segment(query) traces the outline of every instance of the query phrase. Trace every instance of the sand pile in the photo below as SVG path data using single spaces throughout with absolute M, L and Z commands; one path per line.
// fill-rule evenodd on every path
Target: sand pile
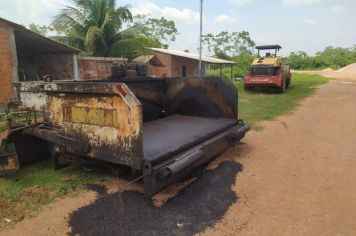
M 351 64 L 342 68 L 336 71 L 339 73 L 352 73 L 356 74 L 356 63 L 352 63 L 354 64 Z
M 356 80 L 356 63 L 354 63 L 337 70 L 336 71 L 329 68 L 323 70 L 315 71 L 300 71 L 300 73 L 307 74 L 316 74 L 321 75 L 328 78 L 338 79 L 355 80 Z

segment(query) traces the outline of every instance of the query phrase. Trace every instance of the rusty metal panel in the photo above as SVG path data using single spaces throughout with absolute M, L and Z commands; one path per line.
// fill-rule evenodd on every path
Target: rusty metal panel
M 45 108 L 46 104 L 46 94 L 42 92 L 20 92 L 20 95 L 21 107 L 26 108 L 37 111 L 41 111 Z
M 12 143 L 8 143 L 7 137 L 8 133 L 6 132 L 4 133 L 0 133 L 0 176 L 2 176 L 15 173 L 20 169 L 20 165 L 18 157 L 17 157 L 15 145 Z
M 19 171 L 20 167 L 19 161 L 17 156 L 16 153 L 15 154 L 3 155 L 0 154 L 0 176 L 4 176 L 6 175 L 13 174 Z
M 88 153 L 85 153 L 88 157 L 113 163 L 122 164 L 134 167 L 136 169 L 141 169 L 142 165 L 143 152 L 142 135 L 142 113 L 141 104 L 129 89 L 124 85 L 119 89 L 118 84 L 111 84 L 111 89 L 107 84 L 101 88 L 105 88 L 104 93 L 96 92 L 87 87 L 79 93 L 74 92 L 78 89 L 75 83 L 71 83 L 72 88 L 67 83 L 64 89 L 60 89 L 61 85 L 55 86 L 51 85 L 51 91 L 47 93 L 47 111 L 51 122 L 62 127 L 66 136 L 77 139 L 79 141 L 88 143 L 90 147 Z
M 27 82 L 15 83 L 15 85 L 20 103 L 22 108 L 29 109 L 37 111 L 41 111 L 45 108 L 46 104 L 46 94 L 44 91 L 44 86 L 45 82 L 41 81 L 37 82 Z

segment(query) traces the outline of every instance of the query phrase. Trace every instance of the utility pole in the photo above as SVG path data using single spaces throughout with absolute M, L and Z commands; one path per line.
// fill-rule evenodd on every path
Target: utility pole
M 199 76 L 201 77 L 203 76 L 202 65 L 202 38 L 203 22 L 203 0 L 200 0 L 200 29 L 199 46 Z

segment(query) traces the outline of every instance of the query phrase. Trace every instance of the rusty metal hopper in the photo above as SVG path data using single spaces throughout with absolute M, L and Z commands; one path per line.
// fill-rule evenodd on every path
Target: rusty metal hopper
M 17 85 L 19 96 L 23 106 L 27 109 L 45 110 L 45 122 L 29 127 L 24 127 L 20 134 L 40 139 L 46 143 L 47 150 L 51 155 L 57 168 L 73 163 L 84 165 L 93 164 L 108 166 L 112 169 L 126 166 L 143 174 L 145 193 L 148 198 L 169 184 L 182 178 L 198 167 L 207 163 L 229 146 L 234 144 L 243 138 L 249 127 L 238 119 L 238 99 L 237 90 L 230 80 L 212 77 L 206 78 L 178 78 L 156 79 L 145 77 L 128 79 L 97 81 L 62 81 L 33 83 L 29 84 L 23 83 Z M 14 142 L 18 148 L 27 141 L 14 138 Z M 20 160 L 26 160 L 26 155 L 17 148 L 17 153 Z

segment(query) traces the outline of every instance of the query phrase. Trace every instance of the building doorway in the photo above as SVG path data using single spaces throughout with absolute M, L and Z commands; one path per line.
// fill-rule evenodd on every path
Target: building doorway
M 185 64 L 183 67 L 182 65 L 182 77 L 186 77 L 187 76 L 187 72 Z

